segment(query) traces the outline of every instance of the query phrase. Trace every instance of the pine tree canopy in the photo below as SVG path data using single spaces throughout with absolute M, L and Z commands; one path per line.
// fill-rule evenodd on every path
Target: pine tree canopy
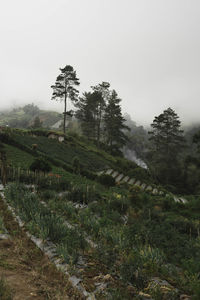
M 55 84 L 50 87 L 53 89 L 52 100 L 57 100 L 64 101 L 64 113 L 63 111 L 64 117 L 64 119 L 63 130 L 65 134 L 65 128 L 67 109 L 67 98 L 69 98 L 72 102 L 76 102 L 78 99 L 78 90 L 74 87 L 80 85 L 79 80 L 76 76 L 76 71 L 74 71 L 73 67 L 67 64 L 64 68 L 60 68 L 61 73 L 58 75 Z

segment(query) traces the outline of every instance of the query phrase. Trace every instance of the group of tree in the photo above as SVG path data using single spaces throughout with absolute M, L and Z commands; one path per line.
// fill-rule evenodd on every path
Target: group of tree
M 121 148 L 127 141 L 127 137 L 125 131 L 129 129 L 127 125 L 125 125 L 125 120 L 122 115 L 121 108 L 120 104 L 121 100 L 118 96 L 116 90 L 110 90 L 110 84 L 106 82 L 102 82 L 101 84 L 92 87 L 92 91 L 83 94 L 83 97 L 80 97 L 76 105 L 77 109 L 76 116 L 80 122 L 82 131 L 85 136 L 96 141 L 98 146 L 102 142 L 107 145 L 111 152 L 115 151 Z
M 53 89 L 52 100 L 57 100 L 64 101 L 64 109 L 63 116 L 64 114 L 63 130 L 65 134 L 66 128 L 66 115 L 72 115 L 72 111 L 67 111 L 67 98 L 73 103 L 76 108 L 75 116 L 80 122 L 82 133 L 89 139 L 94 140 L 97 144 L 99 146 L 101 142 L 107 145 L 109 150 L 112 152 L 120 149 L 127 141 L 127 137 L 124 131 L 129 129 L 127 125 L 125 125 L 125 120 L 122 115 L 120 104 L 121 100 L 118 96 L 116 90 L 110 90 L 110 84 L 106 82 L 91 87 L 92 91 L 83 93 L 83 97 L 78 97 L 78 90 L 74 87 L 79 85 L 79 80 L 72 66 L 68 65 L 63 68 L 60 68 L 61 73 L 57 77 L 55 84 L 51 86 Z
M 151 125 L 151 129 L 148 133 L 142 126 L 138 127 L 129 117 L 125 119 L 122 115 L 120 103 L 121 101 L 116 91 L 110 89 L 110 84 L 106 82 L 91 87 L 91 91 L 83 93 L 81 97 L 78 96 L 79 92 L 75 87 L 79 85 L 79 80 L 72 66 L 67 65 L 63 68 L 59 68 L 61 72 L 58 76 L 54 85 L 52 85 L 53 91 L 52 100 L 59 100 L 64 101 L 63 124 L 63 131 L 66 132 L 66 116 L 74 113 L 70 110 L 67 110 L 67 100 L 70 100 L 76 108 L 75 115 L 80 124 L 82 133 L 89 139 L 95 141 L 98 146 L 103 144 L 106 145 L 111 152 L 115 153 L 125 145 L 129 140 L 128 147 L 132 148 L 144 158 L 145 158 L 150 172 L 155 179 L 162 184 L 175 187 L 183 191 L 198 189 L 197 187 L 200 179 L 200 161 L 197 150 L 190 154 L 189 148 L 196 149 L 195 144 L 200 144 L 200 134 L 196 134 L 189 147 L 187 139 L 184 135 L 179 117 L 173 109 L 169 108 L 163 111 L 160 115 L 155 117 Z

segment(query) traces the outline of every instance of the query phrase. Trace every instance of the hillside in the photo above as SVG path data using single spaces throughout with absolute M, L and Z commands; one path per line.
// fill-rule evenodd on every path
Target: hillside
M 42 126 L 47 128 L 52 126 L 57 122 L 62 119 L 62 114 L 59 113 L 54 111 L 42 110 L 38 108 L 34 104 L 30 104 L 23 107 L 21 107 L 8 111 L 4 111 L 0 112 L 0 126 L 8 126 L 12 128 L 27 128 L 33 126 L 35 118 L 38 117 L 42 123 Z
M 148 184 L 155 185 L 147 170 L 142 169 L 126 159 L 112 156 L 85 139 L 77 136 L 66 136 L 63 142 L 58 141 L 59 137 L 63 137 L 62 133 L 43 130 L 17 130 L 5 129 L 0 131 L 0 137 L 7 155 L 7 161 L 9 165 L 9 184 L 6 188 L 5 193 L 6 200 L 23 222 L 24 229 L 45 243 L 50 240 L 55 246 L 47 247 L 50 258 L 53 262 L 59 258 L 72 279 L 76 281 L 75 287 L 80 290 L 82 286 L 91 295 L 98 299 L 170 299 L 199 299 L 200 295 L 199 263 L 200 249 L 199 196 L 187 196 L 187 203 L 175 202 L 171 194 L 165 191 L 161 194 L 153 194 L 149 190 L 143 191 L 139 181 L 132 185 L 125 182 L 118 184 L 111 181 L 110 176 L 98 175 L 100 171 L 111 168 L 127 176 L 132 176 Z M 38 157 L 42 157 L 51 164 L 52 170 L 49 174 L 31 173 L 28 169 L 32 162 Z M 34 191 L 20 184 L 34 184 Z

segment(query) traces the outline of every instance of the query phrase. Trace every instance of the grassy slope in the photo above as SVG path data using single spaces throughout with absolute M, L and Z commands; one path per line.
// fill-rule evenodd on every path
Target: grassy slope
M 116 159 L 107 153 L 103 151 L 99 150 L 93 145 L 72 137 L 68 137 L 64 143 L 60 143 L 56 140 L 49 139 L 44 136 L 39 136 L 35 137 L 27 134 L 24 135 L 15 133 L 12 135 L 13 139 L 19 143 L 28 147 L 31 149 L 32 144 L 38 144 L 37 152 L 43 154 L 67 164 L 71 165 L 74 157 L 78 157 L 78 158 L 83 166 L 84 167 L 91 171 L 96 171 L 100 169 L 104 169 L 107 166 L 112 166 L 118 168 Z M 24 159 L 20 162 L 24 165 Z
M 131 198 L 126 202 L 129 196 L 127 192 L 117 187 L 106 191 L 100 186 L 99 190 L 102 188 L 101 195 L 105 196 L 97 203 L 92 203 L 87 210 L 80 212 L 77 216 L 73 216 L 71 221 L 76 223 L 94 237 L 98 236 L 97 241 L 100 241 L 102 246 L 97 255 L 102 265 L 106 265 L 108 273 L 112 271 L 114 261 L 116 265 L 120 260 L 120 267 L 116 266 L 116 273 L 121 272 L 125 280 L 132 282 L 134 285 L 136 280 L 132 274 L 137 271 L 148 278 L 158 276 L 169 281 L 173 285 L 177 287 L 183 292 L 192 294 L 193 290 L 192 284 L 195 282 L 199 283 L 196 277 L 199 269 L 199 263 L 197 263 L 198 254 L 200 250 L 198 217 L 195 213 L 198 206 L 190 206 L 186 207 L 180 204 L 176 204 L 171 200 L 167 200 L 160 197 L 150 196 L 144 193 L 138 194 L 133 191 Z M 33 143 L 38 143 L 38 151 L 51 157 L 67 163 L 71 164 L 73 157 L 77 156 L 85 167 L 91 170 L 109 165 L 117 168 L 117 163 L 115 158 L 104 152 L 99 150 L 93 144 L 87 144 L 83 141 L 72 138 L 68 138 L 66 143 L 62 144 L 54 140 L 50 140 L 45 137 L 34 137 L 27 135 L 14 134 L 14 138 L 20 143 L 30 147 Z M 6 145 L 8 160 L 15 165 L 20 165 L 25 168 L 29 165 L 34 156 L 15 147 Z M 80 176 L 75 175 L 65 171 L 61 168 L 53 166 L 53 172 L 61 175 L 71 180 L 74 185 L 81 183 L 95 183 Z M 142 289 L 146 285 L 145 278 L 142 277 L 137 279 L 137 290 Z M 168 263 L 181 267 L 185 271 L 178 275 L 177 270 L 170 271 Z M 121 217 L 125 212 L 129 220 L 127 224 L 123 224 Z M 57 197 L 55 203 L 55 208 L 57 208 Z M 66 206 L 66 199 L 62 204 Z M 139 269 L 135 268 L 139 262 Z M 61 206 L 61 212 L 65 211 Z M 189 273 L 190 275 L 189 279 L 186 279 Z M 169 299 L 178 299 L 175 297 Z M 53 205 L 53 198 L 51 202 Z
M 10 145 L 4 144 L 5 149 L 7 154 L 8 164 L 9 164 L 15 167 L 19 167 L 27 169 L 30 165 L 34 159 L 34 157 L 30 154 L 15 147 Z

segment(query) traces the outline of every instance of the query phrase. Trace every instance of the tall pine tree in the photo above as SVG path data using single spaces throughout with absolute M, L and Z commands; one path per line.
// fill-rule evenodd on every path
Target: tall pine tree
M 152 162 L 154 173 L 159 180 L 164 183 L 169 184 L 167 183 L 174 184 L 177 178 L 179 171 L 179 155 L 183 149 L 184 143 L 183 132 L 180 127 L 181 127 L 181 123 L 177 114 L 170 107 L 165 111 L 157 117 L 155 117 L 151 126 L 153 130 L 149 132 L 152 149 L 151 147 Z
M 122 115 L 121 110 L 120 104 L 121 100 L 118 96 L 115 90 L 113 90 L 108 100 L 107 107 L 106 105 L 104 116 L 104 132 L 106 143 L 108 144 L 111 151 L 112 152 L 114 148 L 118 150 L 124 145 L 125 145 L 128 139 L 124 132 L 125 129 L 130 131 L 129 127 L 124 124 L 125 120 Z
M 63 68 L 60 68 L 61 73 L 58 76 L 54 85 L 51 86 L 52 90 L 53 88 L 52 100 L 57 100 L 64 101 L 64 113 L 63 111 L 64 118 L 63 127 L 63 131 L 65 134 L 66 120 L 66 115 L 71 113 L 69 112 L 71 111 L 67 112 L 67 100 L 68 98 L 73 102 L 77 101 L 78 94 L 78 90 L 73 86 L 79 86 L 79 80 L 76 76 L 76 73 L 71 65 L 67 65 Z
M 102 127 L 103 120 L 103 116 L 106 105 L 110 95 L 110 89 L 109 91 L 110 85 L 108 82 L 102 82 L 101 84 L 94 86 L 92 86 L 93 91 L 97 94 L 95 95 L 98 96 L 98 101 L 96 101 L 96 120 L 97 138 L 97 143 L 99 146 L 100 138 L 101 140 L 103 125 Z
M 97 134 L 99 122 L 98 117 L 98 110 L 99 102 L 103 101 L 102 100 L 102 97 L 100 93 L 95 91 L 96 92 L 85 92 L 82 97 L 80 97 L 78 103 L 77 101 L 76 107 L 78 108 L 76 112 L 76 117 L 80 120 L 81 124 L 82 133 L 90 139 L 94 139 L 97 140 Z

